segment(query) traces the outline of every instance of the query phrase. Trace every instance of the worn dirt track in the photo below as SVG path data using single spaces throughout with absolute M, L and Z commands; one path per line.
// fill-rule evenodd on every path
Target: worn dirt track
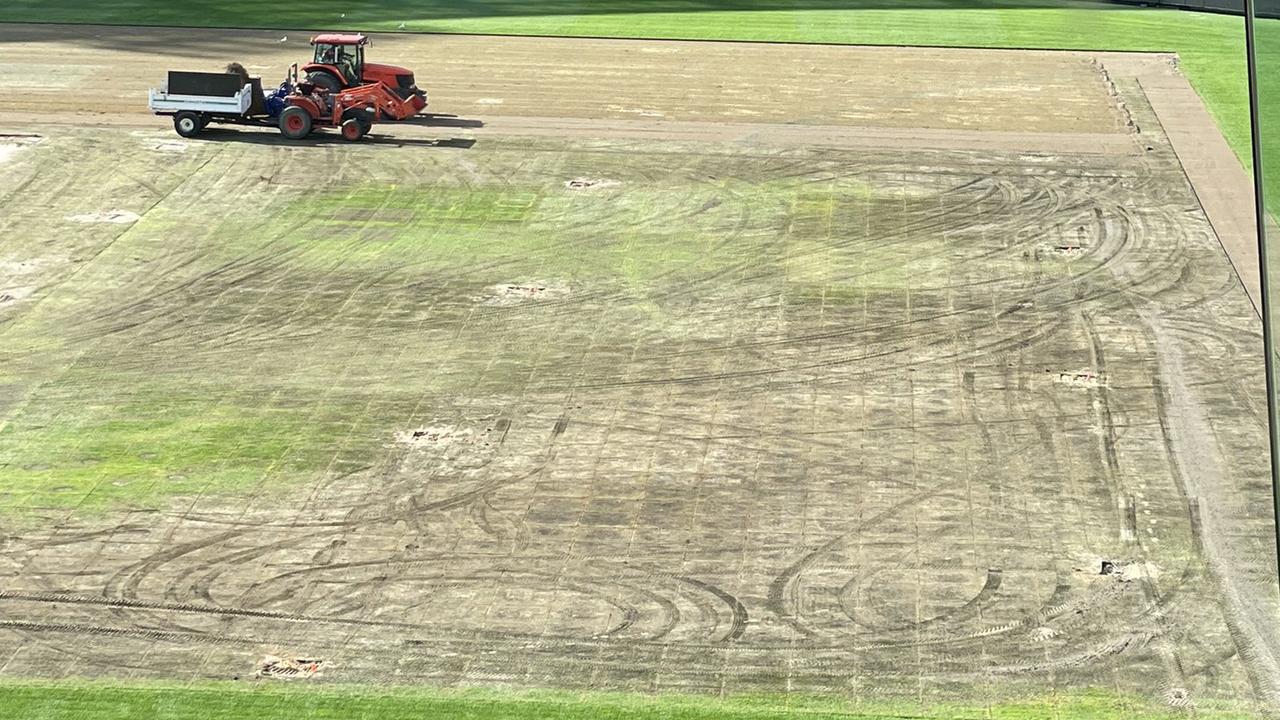
M 0 467 L 7 480 L 0 587 L 0 673 L 10 676 L 248 677 L 264 654 L 326 659 L 322 679 L 727 693 L 822 692 L 870 700 L 995 702 L 1101 686 L 1177 706 L 1276 702 L 1276 642 L 1257 316 L 1219 241 L 1233 213 L 1227 193 L 1209 217 L 1187 175 L 1221 179 L 1170 138 L 1194 138 L 1195 107 L 1160 116 L 1144 87 L 1180 79 L 1167 57 L 429 36 L 377 38 L 376 57 L 416 68 L 438 114 L 424 123 L 387 126 L 368 144 L 284 143 L 271 133 L 228 130 L 183 143 L 140 105 L 167 68 L 217 67 L 228 44 L 243 48 L 238 59 L 268 77 L 302 54 L 302 34 L 2 26 L 11 55 L 56 57 L 25 92 L 0 98 L 0 131 L 44 133 L 0 165 Z M 76 99 L 61 117 L 41 114 L 54 85 Z
M 1105 102 L 1105 91 L 1086 62 L 1067 62 L 1051 53 L 1025 55 L 993 75 L 982 51 L 914 51 L 904 54 L 894 49 L 726 43 L 652 42 L 432 35 L 376 35 L 370 58 L 414 68 L 434 97 L 437 111 L 466 115 L 758 122 L 1008 131 L 1115 132 L 1120 118 Z M 145 111 L 145 90 L 162 82 L 168 69 L 219 71 L 228 61 L 238 61 L 270 82 L 283 77 L 290 63 L 309 59 L 308 34 L 300 31 L 206 31 L 66 26 L 7 25 L 4 46 L 14 56 L 47 58 L 48 71 L 19 80 L 22 91 L 6 99 L 2 110 L 40 115 L 62 107 L 78 120 L 87 114 L 106 118 Z

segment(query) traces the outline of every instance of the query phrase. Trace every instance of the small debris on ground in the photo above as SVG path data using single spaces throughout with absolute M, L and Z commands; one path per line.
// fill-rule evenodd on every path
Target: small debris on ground
M 417 447 L 437 446 L 453 444 L 462 441 L 469 440 L 472 434 L 471 430 L 460 430 L 454 426 L 441 425 L 437 426 L 425 426 L 396 433 L 396 442 Z
M 640 108 L 635 108 L 616 105 L 608 105 L 607 109 L 614 112 L 638 115 L 642 117 L 654 117 L 658 118 L 665 117 L 663 113 L 654 109 Z
M 535 301 L 560 298 L 570 295 L 570 289 L 565 285 L 549 282 L 522 282 L 520 283 L 507 283 L 491 286 L 487 295 L 480 299 L 484 304 L 495 305 L 508 305 L 528 301 Z
M 256 674 L 260 677 L 267 677 L 281 679 L 298 679 L 311 677 L 320 673 L 325 664 L 324 660 L 316 658 L 283 658 L 272 655 L 268 655 L 259 662 Z
M 66 220 L 82 223 L 96 223 L 129 224 L 136 222 L 140 219 L 139 215 L 130 211 L 114 210 L 67 216 Z
M 1058 383 L 1078 387 L 1084 387 L 1091 388 L 1105 386 L 1105 378 L 1099 373 L 1092 370 L 1081 370 L 1073 372 L 1057 372 L 1054 376 L 1054 381 Z M 1053 373 L 1053 371 L 1047 370 L 1046 372 Z
M 566 187 L 573 190 L 577 190 L 596 189 L 619 186 L 621 182 L 614 180 L 599 178 L 576 177 L 565 182 Z
M 1102 560 L 1099 574 L 1104 575 L 1109 575 L 1115 572 L 1115 565 L 1110 561 Z
M 510 427 L 510 420 L 501 417 L 494 422 L 479 429 L 461 428 L 451 425 L 443 425 L 421 426 L 417 428 L 396 433 L 396 442 L 416 447 L 424 447 L 468 444 L 489 446 L 502 443 Z
M 1060 632 L 1053 628 L 1045 626 L 1035 627 L 1031 632 L 1031 637 L 1033 641 L 1040 642 L 1046 641 L 1058 636 Z

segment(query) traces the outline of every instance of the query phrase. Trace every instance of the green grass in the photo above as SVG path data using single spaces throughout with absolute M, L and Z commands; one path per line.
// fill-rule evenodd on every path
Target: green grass
M 298 437 L 305 438 L 311 449 L 340 441 L 333 432 L 320 438 L 310 426 L 307 433 L 288 433 L 280 419 L 261 409 L 244 404 L 210 402 L 175 391 L 167 393 L 142 393 L 122 403 L 86 403 L 76 424 L 61 424 L 35 410 L 0 430 L 0 439 L 6 447 L 23 447 L 22 459 L 6 469 L 2 496 L 16 508 L 75 508 L 81 511 L 103 511 L 124 500 L 148 505 L 173 494 L 196 496 L 212 484 L 224 491 L 249 489 L 272 472 L 280 473 L 281 457 L 298 458 L 313 458 L 299 447 Z M 327 461 L 328 457 L 305 464 L 312 471 Z
M 422 688 L 381 690 L 333 685 L 238 683 L 223 682 L 182 685 L 163 683 L 111 685 L 100 681 L 12 682 L 0 686 L 0 704 L 7 716 L 32 720 L 135 720 L 208 720 L 216 718 L 306 718 L 310 720 L 405 720 L 411 718 L 448 718 L 452 720 L 526 720 L 556 718 L 567 720 L 607 720 L 625 718 L 637 720 L 766 720 L 774 718 L 841 718 L 845 720 L 886 720 L 890 718 L 1014 720 L 1159 720 L 1188 717 L 1184 711 L 1154 706 L 1140 699 L 1096 691 L 982 706 L 898 703 L 858 704 L 841 700 L 776 696 L 756 696 L 719 699 L 674 695 L 655 696 L 617 693 L 505 692 L 486 690 L 451 691 Z M 1239 710 L 1198 707 L 1195 715 L 1202 720 L 1224 720 L 1254 717 Z
M 524 258 L 522 280 L 537 280 L 540 272 L 551 271 L 562 280 L 574 282 L 618 282 L 640 289 L 664 275 L 711 271 L 735 260 L 729 248 L 713 248 L 727 221 L 717 210 L 715 185 L 678 196 L 662 188 L 601 188 L 583 192 L 567 192 L 558 181 L 548 184 L 507 185 L 499 188 L 434 185 L 363 186 L 325 197 L 322 204 L 331 210 L 321 221 L 330 230 L 319 235 L 308 228 L 289 237 L 319 264 L 340 252 L 347 266 L 402 267 L 406 258 L 433 268 L 461 268 L 509 261 L 513 255 Z M 580 252 L 567 254 L 561 243 L 566 217 L 588 225 L 580 234 Z M 685 231 L 677 241 L 650 220 L 656 208 L 680 220 Z M 741 187 L 740 192 L 758 192 L 764 197 L 784 196 L 797 188 L 774 183 L 765 188 Z M 360 234 L 380 236 L 376 242 L 350 240 Z M 296 202 L 304 208 L 314 207 L 315 198 L 308 196 Z

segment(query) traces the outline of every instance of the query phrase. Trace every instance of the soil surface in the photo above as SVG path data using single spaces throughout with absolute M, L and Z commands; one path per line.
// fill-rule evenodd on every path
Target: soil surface
M 6 25 L 9 57 L 42 57 L 0 109 L 0 174 L 0 528 L 0 675 L 18 677 L 71 675 L 520 686 L 713 693 L 834 693 L 868 700 L 993 701 L 1104 687 L 1175 705 L 1275 704 L 1280 674 L 1260 340 L 1257 316 L 1188 177 L 1216 177 L 1184 149 L 1200 115 L 1159 116 L 1143 78 L 1180 78 L 1164 56 L 426 36 L 378 37 L 373 57 L 414 67 L 436 116 L 378 128 L 355 146 L 325 136 L 290 144 L 273 131 L 217 130 L 188 141 L 145 112 L 145 91 L 171 69 L 214 69 L 233 59 L 270 78 L 305 54 L 305 34 Z
M 1109 132 L 1118 130 L 1121 121 L 1094 69 L 1083 55 L 964 50 L 911 50 L 835 46 L 382 34 L 367 51 L 370 60 L 408 66 L 434 99 L 433 108 L 466 116 L 491 116 L 735 121 L 1004 131 Z M 11 57 L 42 58 L 39 72 L 22 71 L 19 88 L 0 108 L 18 113 L 111 116 L 145 111 L 146 90 L 160 85 L 169 69 L 221 71 L 228 62 L 238 61 L 269 86 L 283 79 L 290 64 L 310 60 L 309 33 L 298 31 L 198 30 L 45 25 L 7 25 L 3 44 Z M 1011 60 L 992 65 L 991 56 Z

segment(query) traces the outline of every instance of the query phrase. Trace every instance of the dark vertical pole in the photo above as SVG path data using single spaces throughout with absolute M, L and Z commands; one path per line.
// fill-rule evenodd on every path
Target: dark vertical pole
M 1277 422 L 1277 407 L 1274 344 L 1272 333 L 1266 235 L 1266 208 L 1263 191 L 1263 168 L 1260 123 L 1260 112 L 1257 77 L 1257 60 L 1255 34 L 1254 0 L 1245 0 L 1245 26 L 1251 129 L 1251 137 L 1260 278 L 1261 306 L 1268 415 L 1268 425 L 1277 556 L 1280 563 L 1280 427 Z

